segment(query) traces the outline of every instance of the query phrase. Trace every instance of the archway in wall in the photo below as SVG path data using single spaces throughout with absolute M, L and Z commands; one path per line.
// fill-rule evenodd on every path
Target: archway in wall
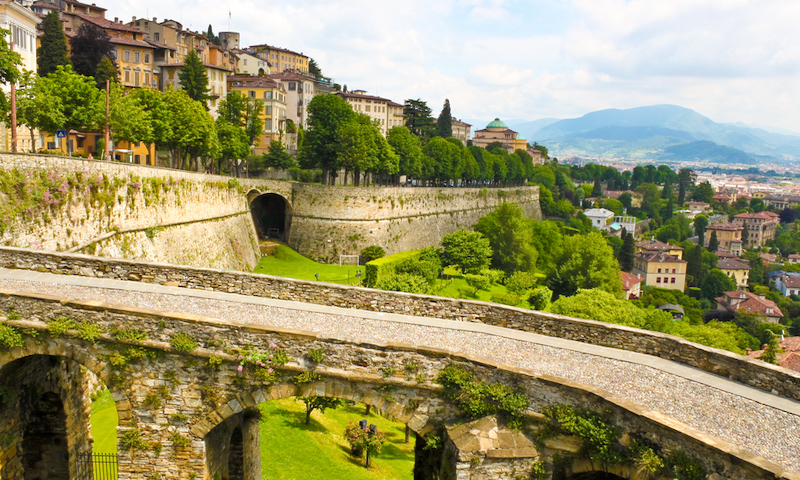
M 22 435 L 22 466 L 25 479 L 70 480 L 70 459 L 67 436 L 67 419 L 63 404 L 59 395 L 54 392 L 47 392 L 36 398 L 30 398 L 30 410 L 26 412 Z
M 231 434 L 230 443 L 230 448 L 228 460 L 228 480 L 244 480 L 244 440 L 242 431 L 240 427 L 236 427 Z
M 283 197 L 277 194 L 267 193 L 258 196 L 250 202 L 250 207 L 251 213 L 256 230 L 260 239 L 266 239 L 271 238 L 283 241 L 287 240 L 291 222 L 291 208 L 287 200 Z
M 569 476 L 564 480 L 624 480 L 624 478 L 611 473 L 604 472 L 598 471 L 594 471 L 588 472 L 579 473 Z

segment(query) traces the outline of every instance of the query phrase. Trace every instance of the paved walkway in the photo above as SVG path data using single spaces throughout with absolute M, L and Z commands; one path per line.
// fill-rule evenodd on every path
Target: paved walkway
M 325 336 L 353 341 L 376 342 L 396 342 L 437 348 L 508 364 L 602 388 L 613 394 L 670 417 L 800 473 L 800 403 L 759 390 L 688 366 L 652 356 L 481 324 L 349 309 L 144 283 L 50 274 L 0 268 L 0 288 L 43 293 L 65 297 L 207 316 L 236 323 L 250 323 L 317 332 Z

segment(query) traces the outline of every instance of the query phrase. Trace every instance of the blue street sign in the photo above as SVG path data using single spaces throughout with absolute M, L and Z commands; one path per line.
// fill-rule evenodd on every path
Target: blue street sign
M 59 138 L 66 138 L 66 131 L 64 130 L 57 130 L 56 135 Z

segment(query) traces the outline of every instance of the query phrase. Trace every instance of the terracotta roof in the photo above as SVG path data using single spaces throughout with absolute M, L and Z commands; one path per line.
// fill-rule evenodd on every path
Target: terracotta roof
M 771 263 L 776 261 L 777 260 L 777 256 L 776 254 L 766 253 L 760 253 L 759 256 L 765 261 L 763 262 Z
M 260 48 L 278 51 L 308 58 L 308 57 L 301 53 L 298 53 L 287 49 L 276 47 L 271 46 L 266 44 L 261 44 L 259 45 L 253 45 L 248 48 L 251 49 L 255 49 Z
M 314 81 L 315 79 L 313 76 L 304 74 L 299 72 L 288 70 L 283 71 L 285 72 L 275 73 L 266 76 L 276 79 L 281 80 L 289 80 L 310 81 Z
M 87 7 L 103 11 L 106 11 L 107 9 L 100 7 L 96 6 L 95 4 L 91 4 L 91 5 L 79 2 L 75 0 L 63 0 L 64 2 L 65 3 L 78 6 Z
M 620 275 L 622 283 L 623 290 L 627 291 L 634 287 L 636 284 L 642 282 L 643 278 L 633 274 L 625 272 L 620 272 Z
M 186 64 L 183 62 L 176 62 L 172 63 L 160 65 L 158 66 L 161 68 L 177 67 L 179 68 L 184 66 Z M 212 68 L 218 70 L 223 70 L 227 72 L 231 72 L 234 71 L 221 66 L 205 63 L 204 67 L 208 68 Z
M 718 259 L 717 268 L 721 270 L 750 270 L 749 266 L 741 262 L 738 257 L 722 257 Z
M 659 252 L 640 252 L 636 254 L 636 257 L 646 262 L 669 263 L 687 263 L 686 261 L 679 258 L 677 256 Z
M 800 372 L 800 337 L 788 337 L 781 341 L 780 342 L 780 347 L 785 351 L 782 353 L 778 353 L 777 358 L 779 366 Z M 756 359 L 760 357 L 764 353 L 764 349 L 753 351 L 747 351 L 748 357 Z
M 131 26 L 109 20 L 104 18 L 75 13 L 69 13 L 70 15 L 74 15 L 89 23 L 91 23 L 105 29 L 109 29 L 144 34 L 141 30 Z
M 719 258 L 735 258 L 738 257 L 734 254 L 728 251 L 722 247 L 718 247 L 720 248 L 715 252 L 713 253 Z
M 796 276 L 784 275 L 780 277 L 782 283 L 788 288 L 800 288 L 800 277 Z
M 341 92 L 335 92 L 334 94 L 340 96 L 344 98 L 361 98 L 365 99 L 383 101 L 387 102 L 391 102 L 391 100 L 386 98 L 375 96 L 368 95 L 364 94 L 358 94 L 347 92 L 349 93 Z
M 154 48 L 151 44 L 143 40 L 135 40 L 131 38 L 120 35 L 110 35 L 110 41 L 112 44 L 133 46 L 152 49 Z
M 649 240 L 636 243 L 636 246 L 643 250 L 662 251 L 678 250 L 682 251 L 684 248 L 676 245 L 672 245 L 662 242 L 655 240 Z
M 741 213 L 734 216 L 734 218 L 749 219 L 774 219 L 779 217 L 779 215 L 772 212 L 764 211 L 763 212 L 753 213 Z
M 233 76 L 228 76 L 227 81 L 230 88 L 242 88 L 246 87 L 259 88 L 275 88 L 280 89 L 282 85 L 267 76 L 248 76 L 237 75 Z
M 743 225 L 731 223 L 717 223 L 715 224 L 711 224 L 706 227 L 706 230 L 733 231 L 743 231 Z
M 404 107 L 404 105 L 391 101 L 390 100 L 387 104 L 388 106 L 395 107 Z M 466 124 L 464 125 L 468 125 L 470 124 Z
M 729 310 L 733 311 L 746 310 L 759 315 L 776 318 L 784 316 L 779 307 L 772 301 L 749 292 L 745 291 L 731 291 L 729 292 L 724 292 L 724 296 L 715 299 L 720 305 Z
M 800 260 L 800 254 L 791 254 L 786 258 L 796 260 Z

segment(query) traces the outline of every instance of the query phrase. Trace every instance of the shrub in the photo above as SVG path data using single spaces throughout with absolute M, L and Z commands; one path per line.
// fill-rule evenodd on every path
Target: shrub
M 520 295 L 497 293 L 493 293 L 491 297 L 491 302 L 513 306 L 519 305 L 520 301 Z
M 346 439 L 350 445 L 351 449 L 351 454 L 356 457 L 361 457 L 365 452 L 369 452 L 370 456 L 374 456 L 380 454 L 385 440 L 385 434 L 376 429 L 373 433 L 361 428 L 357 421 L 351 421 L 347 423 L 344 434 Z
M 399 274 L 391 273 L 386 275 L 373 287 L 383 290 L 422 294 L 428 293 L 430 289 L 430 284 L 422 277 L 409 274 Z
M 423 278 L 428 284 L 433 285 L 438 277 L 440 271 L 441 265 L 429 260 L 423 260 L 418 257 L 415 259 L 409 258 L 396 264 L 395 271 L 398 274 L 405 274 L 417 276 Z
M 171 342 L 172 347 L 176 350 L 180 352 L 190 352 L 198 348 L 198 344 L 196 340 L 191 335 L 184 333 L 177 333 L 172 337 Z
M 385 250 L 379 246 L 371 246 L 361 249 L 360 256 L 369 259 L 368 261 L 375 260 L 386 256 Z
M 120 438 L 120 442 L 122 447 L 127 450 L 138 449 L 144 449 L 148 448 L 148 444 L 141 438 L 141 433 L 139 429 L 132 429 L 123 433 Z
M 522 296 L 537 285 L 538 279 L 533 273 L 522 271 L 518 271 L 514 273 L 507 279 L 505 284 L 507 289 L 510 293 Z
M 459 298 L 476 298 L 478 289 L 474 287 L 468 286 L 463 287 L 459 287 L 458 292 Z
M 111 331 L 111 334 L 118 340 L 128 341 L 135 342 L 141 342 L 147 339 L 147 335 L 146 332 L 143 332 L 136 328 L 116 328 Z
M 481 271 L 481 274 L 487 276 L 493 284 L 498 284 L 502 282 L 505 277 L 505 272 L 501 270 L 493 269 L 486 269 Z
M 445 387 L 447 396 L 457 405 L 463 414 L 475 419 L 499 412 L 504 415 L 509 425 L 513 428 L 518 428 L 521 424 L 522 415 L 528 404 L 528 399 L 526 395 L 515 390 L 511 387 L 503 384 L 489 384 L 475 379 L 474 374 L 455 364 L 450 364 L 439 372 L 436 382 Z
M 485 275 L 479 274 L 469 274 L 462 274 L 468 285 L 478 290 L 488 290 L 491 285 L 491 281 L 490 277 Z
M 24 344 L 24 340 L 21 334 L 16 328 L 0 323 L 0 349 L 8 349 L 18 347 L 22 347 Z
M 395 273 L 395 265 L 400 262 L 407 259 L 415 259 L 419 257 L 420 251 L 409 251 L 395 254 L 368 262 L 365 266 L 365 281 L 367 286 L 374 287 L 378 284 L 383 277 Z
M 68 330 L 76 328 L 76 322 L 72 319 L 68 317 L 60 317 L 47 322 L 47 328 L 50 335 L 55 338 L 59 337 L 68 331 Z
M 553 293 L 547 286 L 541 286 L 534 289 L 529 296 L 528 299 L 531 309 L 543 311 L 549 307 Z
M 81 322 L 77 326 L 78 336 L 80 339 L 95 343 L 100 337 L 104 332 L 104 329 L 94 324 Z
M 313 363 L 317 364 L 321 363 L 325 355 L 325 348 L 319 348 L 317 349 L 313 349 L 308 352 L 308 356 L 312 361 Z

